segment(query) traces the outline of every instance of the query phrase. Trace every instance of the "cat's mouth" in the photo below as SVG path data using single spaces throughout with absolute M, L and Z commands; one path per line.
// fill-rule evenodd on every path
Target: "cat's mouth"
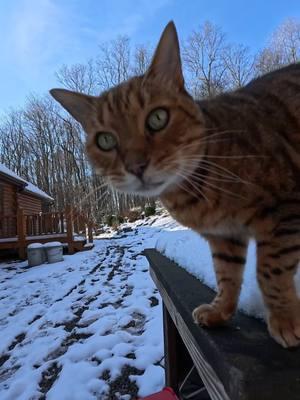
M 168 185 L 166 181 L 167 180 L 162 180 L 154 182 L 155 181 L 146 181 L 138 179 L 134 179 L 134 181 L 114 184 L 115 187 L 120 191 L 143 196 L 159 196 L 165 189 Z
M 138 187 L 135 190 L 136 193 L 144 195 L 149 195 L 156 196 L 160 194 L 165 185 L 165 181 L 161 180 L 163 181 L 153 182 L 149 182 L 139 181 Z

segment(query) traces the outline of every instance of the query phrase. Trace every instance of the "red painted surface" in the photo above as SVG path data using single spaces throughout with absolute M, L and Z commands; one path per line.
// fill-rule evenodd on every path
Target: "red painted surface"
M 161 391 L 151 395 L 138 400 L 178 400 L 178 398 L 172 388 L 168 387 L 166 387 Z

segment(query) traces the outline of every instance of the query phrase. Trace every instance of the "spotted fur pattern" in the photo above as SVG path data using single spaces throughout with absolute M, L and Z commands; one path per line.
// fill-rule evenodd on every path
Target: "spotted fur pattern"
M 176 220 L 200 233 L 208 240 L 212 253 L 218 285 L 218 293 L 211 304 L 198 306 L 193 313 L 195 321 L 201 325 L 212 326 L 222 324 L 232 316 L 236 308 L 241 285 L 248 241 L 253 237 L 257 242 L 257 277 L 267 310 L 268 328 L 272 337 L 285 348 L 300 345 L 300 302 L 295 289 L 294 278 L 300 253 L 300 64 L 295 64 L 268 74 L 251 82 L 243 88 L 208 100 L 194 101 L 184 87 L 177 35 L 174 25 L 170 23 L 164 31 L 149 69 L 145 75 L 133 78 L 97 97 L 88 96 L 56 88 L 50 92 L 82 125 L 87 133 L 87 153 L 97 172 L 106 177 L 117 190 L 148 196 L 159 196 L 165 206 Z M 158 132 L 151 132 L 146 124 L 150 113 L 159 107 L 168 111 L 169 120 L 166 126 Z M 103 151 L 97 147 L 97 136 L 98 132 L 110 132 L 117 139 L 117 146 L 111 151 Z M 140 171 L 143 164 L 143 173 L 138 175 L 135 171 Z

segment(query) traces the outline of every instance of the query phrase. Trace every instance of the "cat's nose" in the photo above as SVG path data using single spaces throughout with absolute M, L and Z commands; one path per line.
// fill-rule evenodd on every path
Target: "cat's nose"
M 128 166 L 127 169 L 127 170 L 135 175 L 139 178 L 142 179 L 144 173 L 149 163 L 148 159 L 143 161 L 137 162 Z

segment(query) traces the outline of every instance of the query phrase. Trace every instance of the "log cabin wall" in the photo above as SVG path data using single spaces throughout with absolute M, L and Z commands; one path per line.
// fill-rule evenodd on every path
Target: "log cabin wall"
M 42 212 L 42 200 L 28 193 L 18 193 L 18 206 L 24 210 L 24 214 L 27 215 L 37 214 L 41 212 Z
M 0 214 L 7 216 L 16 215 L 17 209 L 17 187 L 14 185 L 5 181 L 0 179 Z
M 17 186 L 10 182 L 0 178 L 0 238 L 7 237 L 14 237 L 16 234 L 16 228 L 17 228 L 16 224 L 17 204 Z

